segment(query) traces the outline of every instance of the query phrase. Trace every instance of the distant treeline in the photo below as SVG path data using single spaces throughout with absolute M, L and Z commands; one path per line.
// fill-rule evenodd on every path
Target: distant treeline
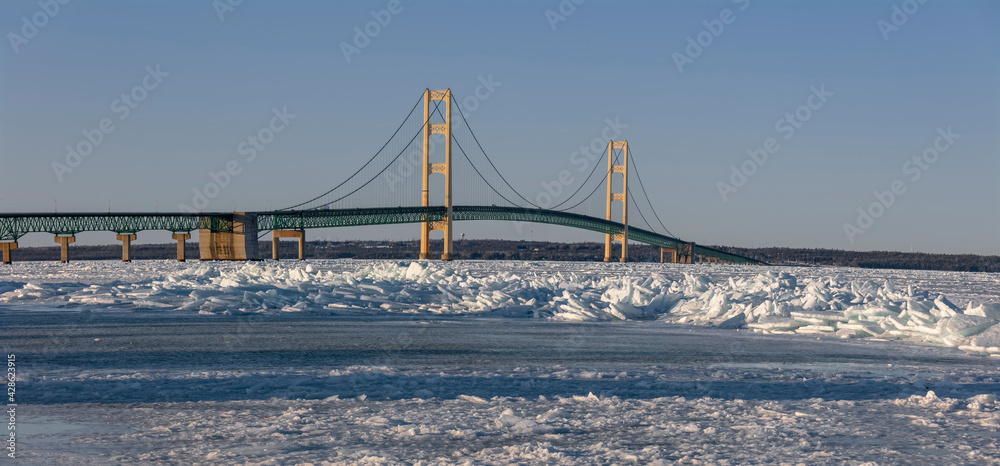
M 863 252 L 825 249 L 775 248 L 739 248 L 720 246 L 711 247 L 778 265 L 835 266 L 960 271 L 1000 272 L 1000 256 L 990 256 L 869 251 Z M 454 242 L 454 259 L 500 260 L 603 261 L 603 242 L 563 243 L 531 241 L 485 240 L 462 240 Z M 323 241 L 307 242 L 305 252 L 307 258 L 416 259 L 419 253 L 419 241 Z M 70 260 L 112 260 L 121 258 L 121 245 L 88 246 L 70 245 Z M 136 260 L 176 259 L 176 243 L 164 244 L 132 244 L 131 257 Z M 13 261 L 59 261 L 59 246 L 48 247 L 26 247 L 11 251 Z M 630 260 L 638 262 L 659 262 L 660 248 L 646 245 L 630 244 L 629 249 Z M 295 241 L 281 241 L 280 254 L 283 259 L 297 258 L 297 246 Z M 188 242 L 185 255 L 191 260 L 198 260 L 199 254 L 197 242 Z M 260 241 L 259 246 L 262 258 L 271 258 L 271 241 Z M 440 239 L 431 244 L 432 258 L 440 257 L 443 245 Z M 616 245 L 613 257 L 620 257 L 620 245 Z
M 986 272 L 1000 272 L 1000 256 L 985 256 L 969 254 L 942 254 L 889 251 L 851 251 L 828 249 L 784 248 L 773 247 L 767 248 L 740 248 L 715 246 L 719 249 L 729 252 L 759 259 L 772 264 L 815 265 L 829 265 L 853 267 L 959 271 Z

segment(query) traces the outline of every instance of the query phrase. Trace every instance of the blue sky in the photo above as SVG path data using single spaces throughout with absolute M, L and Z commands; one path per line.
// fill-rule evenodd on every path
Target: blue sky
M 72 1 L 50 16 L 37 1 L 13 0 L 0 5 L 0 27 L 7 41 L 0 54 L 0 211 L 106 211 L 127 211 L 176 210 L 231 160 L 243 160 L 239 171 L 204 210 L 260 210 L 287 206 L 321 193 L 358 167 L 386 140 L 425 88 L 451 88 L 458 99 L 473 95 L 481 77 L 499 83 L 470 118 L 477 135 L 507 178 L 526 195 L 537 194 L 563 170 L 575 170 L 570 154 L 600 135 L 607 119 L 619 119 L 661 218 L 675 235 L 705 244 L 1000 254 L 1000 114 L 1000 6 L 991 1 L 807 1 L 563 2 L 563 21 L 551 23 L 560 1 L 449 2 L 403 1 L 374 38 L 347 61 L 341 47 L 391 2 L 245 1 L 220 15 L 213 1 Z M 469 237 L 601 241 L 601 235 L 537 224 L 519 231 L 512 223 L 460 223 L 456 231 Z M 250 163 L 238 153 L 238 144 L 270 123 L 275 108 L 296 115 Z M 72 171 L 58 174 L 52 162 L 66 163 L 66 145 L 78 145 L 107 117 L 115 127 Z M 316 231 L 311 238 L 416 238 L 417 225 Z M 724 25 L 720 33 L 680 70 L 675 61 L 698 35 L 707 42 L 706 21 Z M 126 117 L 119 96 L 132 91 L 158 65 L 162 73 Z M 752 161 L 746 151 L 762 148 L 770 137 L 777 148 L 763 164 Z M 796 112 L 809 116 L 791 136 L 778 121 Z M 112 233 L 83 233 L 80 243 L 113 243 Z M 732 167 L 755 168 L 740 186 L 733 184 Z M 21 245 L 52 245 L 46 234 L 25 236 Z M 35 34 L 23 30 L 22 17 L 44 20 Z M 167 242 L 167 233 L 143 233 L 139 242 Z M 895 180 L 900 192 L 890 203 L 873 193 L 891 191 Z M 810 97 L 813 87 L 832 93 L 822 102 Z M 948 127 L 957 138 L 937 139 Z

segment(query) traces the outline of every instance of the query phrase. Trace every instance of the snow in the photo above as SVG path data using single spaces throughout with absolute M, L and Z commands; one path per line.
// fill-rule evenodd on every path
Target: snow
M 919 271 L 647 264 L 375 261 L 347 260 L 271 263 L 132 262 L 19 263 L 0 269 L 0 334 L 5 352 L 18 355 L 20 453 L 28 464 L 186 463 L 311 464 L 708 463 L 986 463 L 1000 461 L 1000 285 L 997 275 Z
M 1000 302 L 994 302 L 998 282 L 985 276 L 994 293 L 969 300 L 964 311 L 939 290 L 925 289 L 909 282 L 895 286 L 890 278 L 878 278 L 874 272 L 845 269 L 777 269 L 744 266 L 740 273 L 725 274 L 725 267 L 705 268 L 639 265 L 603 269 L 603 273 L 589 273 L 586 266 L 568 267 L 549 273 L 550 265 L 506 267 L 487 262 L 469 262 L 458 266 L 430 262 L 320 261 L 316 265 L 292 263 L 200 263 L 181 267 L 165 262 L 152 262 L 135 272 L 99 262 L 59 270 L 66 283 L 29 272 L 35 264 L 22 265 L 25 282 L 6 281 L 0 284 L 0 303 L 28 305 L 87 305 L 95 308 L 195 312 L 203 315 L 261 313 L 308 313 L 357 315 L 414 314 L 473 315 L 496 317 L 532 317 L 572 321 L 636 320 L 659 318 L 673 322 L 695 323 L 729 329 L 747 328 L 761 332 L 829 334 L 845 338 L 875 337 L 911 340 L 936 345 L 977 349 L 973 352 L 988 353 L 998 345 L 974 344 L 974 337 L 1000 324 Z M 114 282 L 87 285 L 83 273 L 101 269 L 100 275 L 112 275 L 116 267 L 140 278 L 130 283 Z M 924 282 L 944 273 L 912 272 Z M 156 276 L 157 265 L 165 271 Z

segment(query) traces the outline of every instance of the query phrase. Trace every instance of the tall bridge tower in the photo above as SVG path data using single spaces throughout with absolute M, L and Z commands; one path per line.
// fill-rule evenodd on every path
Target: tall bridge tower
M 608 150 L 608 168 L 607 187 L 606 220 L 612 220 L 612 206 L 614 201 L 622 201 L 622 221 L 623 229 L 622 234 L 606 234 L 604 262 L 611 262 L 611 249 L 613 241 L 620 241 L 622 245 L 620 262 L 628 262 L 628 204 L 628 141 L 624 141 L 609 141 Z M 613 192 L 613 181 L 615 173 L 622 173 L 622 192 Z M 614 164 L 614 149 L 622 149 L 622 164 Z
M 444 200 L 447 211 L 444 220 L 438 221 L 421 223 L 421 242 L 419 259 L 427 259 L 429 255 L 430 230 L 441 230 L 444 234 L 444 245 L 441 259 L 447 261 L 452 260 L 452 230 L 453 210 L 451 157 L 452 159 L 452 126 L 451 122 L 452 112 L 452 96 L 450 88 L 442 91 L 433 91 L 425 88 L 423 105 L 424 113 L 423 140 L 422 187 L 421 198 L 422 206 L 427 207 L 430 201 L 429 190 L 430 174 L 439 173 L 445 175 L 445 193 Z M 442 134 L 445 138 L 445 163 L 430 163 L 430 138 L 432 134 Z M 430 124 L 431 101 L 441 101 L 445 107 L 445 120 L 443 124 Z

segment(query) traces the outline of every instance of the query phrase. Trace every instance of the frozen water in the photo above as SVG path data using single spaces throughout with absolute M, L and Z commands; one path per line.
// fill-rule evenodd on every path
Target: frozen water
M 12 305 L 85 306 L 92 309 L 176 312 L 215 315 L 262 313 L 295 313 L 361 315 L 429 314 L 592 321 L 657 319 L 731 329 L 746 328 L 761 332 L 824 334 L 846 338 L 873 337 L 910 340 L 936 345 L 960 347 L 988 355 L 996 345 L 975 345 L 971 339 L 1000 323 L 1000 282 L 995 275 L 913 271 L 876 271 L 868 270 L 629 264 L 529 263 L 464 262 L 459 265 L 417 261 L 318 261 L 314 263 L 195 263 L 190 265 L 156 262 L 126 264 L 86 262 L 60 267 L 39 263 L 20 263 L 0 285 L 0 302 Z M 968 305 L 963 309 L 945 295 Z
M 720 463 L 988 463 L 1000 461 L 1000 357 L 1000 288 L 997 275 L 910 271 L 639 264 L 329 261 L 266 263 L 137 262 L 19 263 L 0 269 L 0 334 L 5 352 L 18 355 L 19 418 L 24 424 L 19 451 L 27 464 L 183 463 L 445 464 L 697 462 Z

